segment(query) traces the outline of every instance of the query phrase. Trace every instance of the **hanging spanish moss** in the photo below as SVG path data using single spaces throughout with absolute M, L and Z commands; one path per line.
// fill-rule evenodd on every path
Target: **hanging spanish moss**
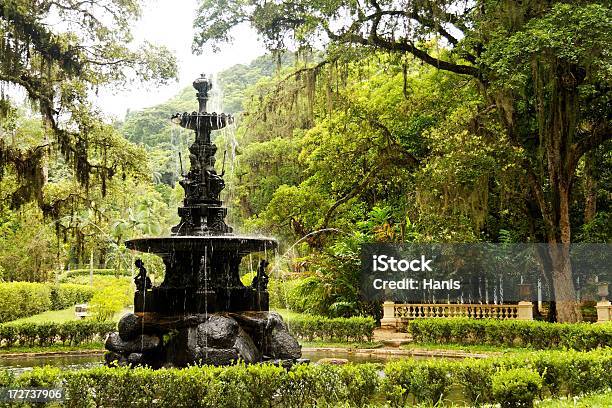
M 6 146 L 3 140 L 0 137 L 0 164 L 5 163 L 11 163 L 15 171 L 19 185 L 18 189 L 11 194 L 10 207 L 14 209 L 21 207 L 24 203 L 36 200 L 41 206 L 42 202 L 42 188 L 44 184 L 44 175 L 42 165 L 45 147 L 41 146 L 24 151 Z M 4 166 L 0 165 L 0 182 L 2 179 L 5 171 Z
M 25 90 L 32 106 L 40 115 L 46 129 L 52 137 L 48 148 L 49 152 L 59 152 L 72 168 L 74 177 L 88 192 L 92 175 L 99 177 L 103 195 L 106 191 L 107 180 L 114 174 L 114 168 L 107 166 L 104 143 L 91 144 L 91 133 L 100 119 L 90 114 L 86 99 L 88 84 L 98 83 L 94 73 L 88 71 L 87 63 L 90 59 L 82 47 L 74 45 L 74 34 L 54 34 L 41 20 L 53 5 L 33 0 L 0 2 L 0 86 L 3 90 L 0 94 L 0 125 L 5 126 L 13 108 L 4 91 L 4 87 L 9 86 Z M 0 174 L 8 165 L 16 172 L 20 185 L 11 204 L 17 206 L 34 199 L 42 203 L 42 187 L 45 181 L 41 160 L 43 156 L 42 149 L 21 150 L 8 140 L 5 133 L 0 133 Z M 103 163 L 92 163 L 92 154 L 101 153 L 104 158 Z M 91 24 L 101 24 L 95 19 Z M 92 15 L 83 18 L 96 18 Z

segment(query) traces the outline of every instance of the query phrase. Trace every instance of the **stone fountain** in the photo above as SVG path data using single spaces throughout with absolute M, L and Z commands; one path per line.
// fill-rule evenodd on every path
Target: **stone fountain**
M 249 364 L 270 360 L 290 364 L 301 358 L 301 347 L 289 333 L 280 315 L 269 310 L 268 280 L 266 254 L 278 245 L 272 238 L 235 235 L 225 221 L 227 209 L 219 198 L 225 181 L 215 170 L 215 154 L 218 148 L 211 142 L 211 131 L 223 128 L 233 120 L 229 115 L 205 112 L 212 83 L 203 75 L 193 82 L 199 104 L 198 112 L 177 114 L 171 118 L 182 127 L 195 131 L 195 141 L 190 147 L 190 170 L 180 182 L 185 191 L 184 205 L 178 208 L 180 223 L 171 229 L 171 236 L 126 240 L 126 246 L 133 250 L 158 254 L 165 264 L 165 278 L 159 286 L 153 287 L 140 260 L 136 264 L 140 271 L 135 280 L 137 289 L 134 296 L 134 313 L 125 315 L 119 322 L 118 332 L 110 334 L 106 342 L 107 353 L 105 359 L 108 364 L 148 365 L 155 368 L 171 366 L 180 367 L 197 364 L 227 365 L 241 360 Z M 260 262 L 257 274 L 251 286 L 243 285 L 238 274 L 242 257 L 251 253 L 261 253 L 265 256 Z

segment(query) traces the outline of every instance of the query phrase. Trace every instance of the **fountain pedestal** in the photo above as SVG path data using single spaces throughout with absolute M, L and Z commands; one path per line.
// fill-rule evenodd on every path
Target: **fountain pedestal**
M 265 253 L 276 248 L 277 243 L 273 238 L 241 236 L 235 235 L 225 221 L 227 210 L 220 199 L 220 193 L 225 185 L 222 176 L 216 173 L 214 156 L 217 148 L 211 141 L 211 132 L 224 127 L 233 120 L 226 114 L 206 113 L 206 104 L 212 84 L 203 76 L 193 81 L 199 103 L 199 112 L 177 114 L 172 117 L 180 126 L 195 131 L 195 140 L 190 149 L 190 170 L 180 183 L 186 191 L 183 205 L 177 210 L 182 222 L 171 229 L 172 235 L 168 237 L 142 238 L 125 241 L 129 249 L 157 254 L 162 258 L 165 266 L 165 280 L 157 287 L 138 286 L 134 298 L 134 314 L 125 315 L 119 323 L 119 332 L 110 334 L 106 342 L 108 364 L 148 365 L 153 367 L 182 366 L 197 364 L 227 365 L 239 360 L 252 363 L 276 359 L 290 364 L 301 357 L 301 348 L 277 313 L 269 312 L 269 296 L 267 290 L 266 262 L 262 260 L 254 285 L 246 286 L 240 281 L 239 266 L 243 257 L 251 253 Z M 140 263 L 141 276 L 137 282 L 146 282 L 146 271 Z

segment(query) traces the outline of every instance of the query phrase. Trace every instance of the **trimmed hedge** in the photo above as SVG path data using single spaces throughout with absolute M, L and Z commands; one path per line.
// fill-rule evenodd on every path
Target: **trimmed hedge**
M 31 346 L 36 345 L 43 346 L 47 346 L 55 344 L 74 345 L 104 339 L 107 334 L 116 330 L 116 322 L 99 322 L 91 320 L 77 320 L 60 323 L 51 322 L 43 323 L 14 323 L 0 324 L 0 347 L 9 347 L 18 345 L 25 346 Z
M 131 272 L 130 270 L 122 269 L 118 270 L 114 269 L 93 269 L 93 275 L 100 276 L 130 276 Z M 91 272 L 89 268 L 75 269 L 63 272 L 60 279 L 63 282 L 67 280 L 68 278 L 76 276 L 89 276 Z
M 51 308 L 51 286 L 47 284 L 24 282 L 10 282 L 6 283 L 0 283 L 0 323 L 41 313 Z
M 90 320 L 81 320 L 62 323 L 12 323 L 0 324 L 0 346 L 11 346 L 17 343 L 24 345 L 38 344 L 43 345 L 55 344 L 59 342 L 73 344 L 91 339 L 97 335 L 102 337 L 106 334 L 115 330 L 115 323 L 109 322 L 97 322 Z M 311 341 L 316 339 L 334 341 L 363 341 L 372 339 L 375 323 L 373 319 L 364 317 L 340 318 L 331 319 L 319 316 L 305 316 L 297 318 L 292 318 L 287 320 L 290 332 L 299 338 Z M 78 340 L 81 332 L 84 340 Z
M 45 283 L 15 282 L 8 282 L 4 283 L 0 283 L 0 323 L 34 315 L 50 310 L 56 310 L 63 309 L 75 304 L 88 301 L 93 295 L 93 289 L 85 285 L 65 284 L 56 285 Z
M 607 389 L 612 382 L 612 353 L 601 350 L 589 352 L 538 352 L 520 356 L 458 361 L 440 360 L 400 360 L 387 363 L 383 368 L 384 376 L 380 375 L 380 364 L 319 365 L 296 365 L 289 370 L 273 365 L 237 365 L 223 368 L 207 366 L 182 369 L 111 368 L 103 367 L 74 371 L 57 368 L 36 368 L 17 377 L 0 369 L 0 387 L 14 387 L 55 386 L 64 388 L 67 399 L 57 406 L 76 407 L 102 406 L 109 407 L 234 407 L 238 408 L 265 407 L 364 406 L 368 404 L 398 407 L 416 403 L 432 404 L 445 398 L 452 392 L 451 400 L 465 398 L 472 404 L 501 403 L 507 389 L 511 388 L 522 394 L 519 404 L 534 396 L 534 389 L 542 386 L 542 395 L 575 395 Z M 525 370 L 529 370 L 529 378 L 525 381 Z
M 320 316 L 308 315 L 304 315 L 296 318 L 294 317 L 287 319 L 289 330 L 292 334 L 298 338 L 310 341 L 316 340 L 339 341 L 371 341 L 373 337 L 373 333 L 375 326 L 375 322 L 373 318 L 369 317 L 331 318 Z
M 518 346 L 531 347 L 539 349 L 562 348 L 581 350 L 588 350 L 612 345 L 612 324 L 569 324 L 532 321 L 477 319 L 449 318 L 451 319 L 418 319 L 411 321 L 408 325 L 408 331 L 416 342 L 445 344 L 452 343 L 468 345 L 473 344 L 483 344 L 499 346 Z

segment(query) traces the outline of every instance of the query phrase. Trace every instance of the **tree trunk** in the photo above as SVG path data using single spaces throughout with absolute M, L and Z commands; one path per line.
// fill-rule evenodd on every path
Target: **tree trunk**
M 593 154 L 587 154 L 585 157 L 585 168 L 584 191 L 585 200 L 584 217 L 584 223 L 586 224 L 591 222 L 595 217 L 597 210 L 597 182 L 594 174 L 595 166 Z
M 551 192 L 547 203 L 543 207 L 549 211 L 545 216 L 551 221 L 547 234 L 553 269 L 552 274 L 556 305 L 557 320 L 561 322 L 577 322 L 583 320 L 577 302 L 570 257 L 571 230 L 570 215 L 570 199 L 572 182 L 575 171 L 575 161 L 573 155 L 573 142 L 577 125 L 578 103 L 578 75 L 576 66 L 569 64 L 554 65 L 549 77 L 551 88 L 549 101 L 545 109 L 540 112 L 543 116 L 543 125 L 542 134 L 546 149 L 547 169 Z
M 576 301 L 576 294 L 572 276 L 572 267 L 569 252 L 569 244 L 549 245 L 549 252 L 551 257 L 553 270 L 552 272 L 557 321 L 562 322 L 577 322 L 582 320 L 581 313 Z

